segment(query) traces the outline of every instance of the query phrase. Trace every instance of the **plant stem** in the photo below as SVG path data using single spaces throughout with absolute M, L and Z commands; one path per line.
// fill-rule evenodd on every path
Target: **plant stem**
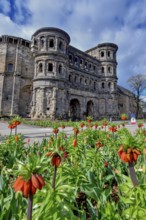
M 32 218 L 32 213 L 33 199 L 33 195 L 31 194 L 29 194 L 28 199 L 28 205 L 27 216 L 27 220 L 31 220 Z
M 54 168 L 54 172 L 52 182 L 52 187 L 55 191 L 55 183 L 57 171 L 57 167 L 55 165 Z
M 55 139 L 57 139 L 57 133 L 55 133 Z
M 129 168 L 130 176 L 134 186 L 137 186 L 139 184 L 137 178 L 136 179 L 136 174 L 134 168 L 133 162 L 131 163 L 129 163 L 129 167 L 127 168 Z

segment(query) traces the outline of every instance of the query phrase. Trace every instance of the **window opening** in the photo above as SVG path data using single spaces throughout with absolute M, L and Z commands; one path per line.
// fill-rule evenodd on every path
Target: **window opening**
M 72 62 L 72 55 L 69 55 L 69 60 L 71 64 Z
M 44 46 L 44 37 L 41 37 L 40 40 L 40 45 L 42 49 Z
M 62 65 L 60 63 L 59 68 L 59 73 L 62 73 Z
M 102 50 L 101 55 L 101 57 L 104 57 L 104 52 Z
M 104 73 L 104 67 L 102 67 L 102 73 Z
M 111 73 L 111 67 L 108 67 L 108 73 Z
M 108 51 L 108 57 L 110 57 L 110 51 Z
M 69 82 L 71 82 L 71 75 L 69 75 Z
M 63 50 L 63 44 L 61 40 L 59 43 L 59 49 L 62 50 Z
M 53 65 L 54 64 L 50 63 L 48 65 L 48 71 L 51 72 L 53 71 Z
M 43 66 L 41 62 L 39 65 L 39 72 L 42 72 L 43 70 Z
M 9 63 L 7 66 L 7 71 L 9 72 L 13 72 L 13 64 Z
M 49 47 L 53 48 L 54 46 L 54 41 L 55 40 L 51 39 L 50 38 Z

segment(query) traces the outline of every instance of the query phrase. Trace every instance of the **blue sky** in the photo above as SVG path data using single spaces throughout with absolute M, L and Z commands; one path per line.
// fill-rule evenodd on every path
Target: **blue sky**
M 112 42 L 117 44 L 119 48 L 117 55 L 118 66 L 117 70 L 118 80 L 118 84 L 128 88 L 127 80 L 130 76 L 138 74 L 146 74 L 146 14 L 145 10 L 146 6 L 146 0 L 73 0 L 22 0 L 0 0 L 0 35 L 7 34 L 21 37 L 30 40 L 33 33 L 39 28 L 48 26 L 49 27 L 57 27 L 66 31 L 71 36 L 71 45 L 72 45 L 84 51 L 95 46 L 100 43 L 107 42 Z

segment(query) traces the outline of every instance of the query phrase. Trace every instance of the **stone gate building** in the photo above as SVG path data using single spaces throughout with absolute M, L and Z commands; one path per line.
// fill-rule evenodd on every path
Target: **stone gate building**
M 82 119 L 89 115 L 95 118 L 101 118 L 109 116 L 119 116 L 120 113 L 127 113 L 134 112 L 135 110 L 132 94 L 123 88 L 117 85 L 117 66 L 116 53 L 118 49 L 118 45 L 111 43 L 102 43 L 84 52 L 70 45 L 70 36 L 64 31 L 60 29 L 47 27 L 37 30 L 33 35 L 31 41 L 26 40 L 17 37 L 4 35 L 0 37 L 0 111 L 1 115 L 13 115 L 18 114 L 22 116 L 26 116 L 30 115 L 33 118 L 67 118 Z

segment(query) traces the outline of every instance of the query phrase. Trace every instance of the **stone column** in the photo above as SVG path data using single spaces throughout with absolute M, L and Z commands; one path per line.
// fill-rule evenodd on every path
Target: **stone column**
M 2 103 L 3 97 L 4 89 L 3 85 L 4 87 L 4 74 L 6 71 L 7 66 L 6 65 L 7 51 L 7 43 L 6 45 L 4 59 L 4 66 L 2 74 L 1 72 L 0 81 L 0 114 L 2 114 Z
M 64 117 L 66 114 L 66 91 L 64 90 L 62 90 L 62 113 L 61 113 Z
M 2 106 L 3 92 L 4 80 L 4 76 L 3 72 L 0 76 L 0 116 L 2 113 Z
M 36 93 L 35 89 L 33 89 L 32 96 L 31 109 L 31 110 L 30 114 L 32 118 L 34 117 L 36 110 Z
M 55 51 L 59 50 L 58 49 L 58 38 L 55 38 Z
M 40 88 L 40 95 L 41 99 L 39 100 L 40 102 L 40 115 L 41 113 L 44 118 L 45 116 L 45 111 L 44 107 L 45 103 L 44 104 L 45 96 L 45 88 Z
M 14 106 L 15 96 L 15 92 L 16 78 L 17 69 L 18 59 L 19 49 L 19 45 L 17 44 L 16 52 L 15 63 L 15 67 L 13 77 L 12 92 L 12 97 L 11 108 L 10 115 L 13 115 L 14 111 Z
M 52 101 L 52 119 L 54 119 L 56 114 L 57 100 L 56 101 L 57 97 L 57 90 L 59 90 L 55 87 L 53 88 Z
M 47 48 L 47 40 L 45 36 L 44 38 L 44 49 L 46 52 Z

